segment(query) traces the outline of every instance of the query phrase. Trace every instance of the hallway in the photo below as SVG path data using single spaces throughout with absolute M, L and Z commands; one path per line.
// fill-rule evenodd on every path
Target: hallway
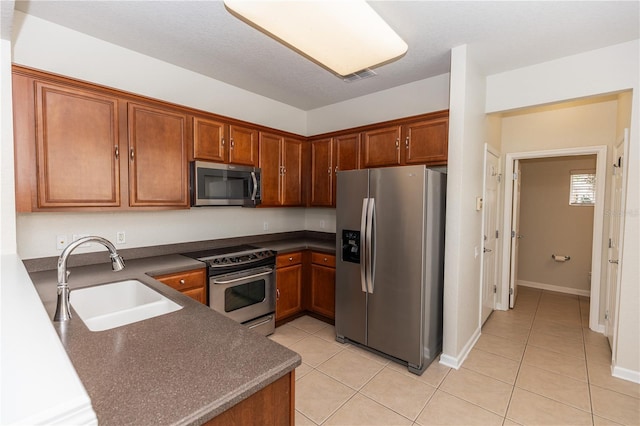
M 454 370 L 434 362 L 422 376 L 415 376 L 400 365 L 350 345 L 336 343 L 333 327 L 310 317 L 302 317 L 280 327 L 271 338 L 301 354 L 303 363 L 296 371 L 296 425 L 523 425 L 536 424 L 559 425 L 640 425 L 640 385 L 611 377 L 609 368 L 611 353 L 605 336 L 587 329 L 589 302 L 587 298 L 520 287 L 515 310 L 493 312 L 483 328 L 481 337 L 460 369 Z

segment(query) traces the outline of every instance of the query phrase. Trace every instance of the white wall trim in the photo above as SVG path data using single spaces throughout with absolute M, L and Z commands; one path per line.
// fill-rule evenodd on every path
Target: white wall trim
M 443 365 L 453 368 L 457 370 L 460 368 L 470 352 L 480 337 L 481 333 L 481 328 L 478 328 L 467 342 L 457 357 L 449 356 L 451 355 L 441 354 L 439 362 Z
M 590 290 L 585 290 L 566 287 L 558 286 L 557 285 L 541 283 L 522 280 L 517 280 L 517 285 L 520 286 L 529 287 L 544 290 L 546 290 L 563 293 L 581 296 L 590 297 L 591 293 Z
M 612 376 L 618 378 L 636 383 L 640 384 L 640 372 L 612 365 L 611 369 L 612 373 Z
M 605 193 L 607 150 L 607 145 L 595 146 L 512 153 L 506 153 L 505 172 L 503 236 L 511 235 L 513 191 L 513 168 L 514 160 L 584 155 L 596 155 L 596 190 L 600 195 Z M 607 255 L 602 250 L 605 204 L 604 197 L 597 197 L 594 209 L 591 282 L 589 328 L 595 331 L 600 331 L 603 327 L 599 320 L 601 278 L 602 258 Z M 509 290 L 510 262 L 505 261 L 502 265 L 501 294 L 501 300 L 509 300 Z M 503 239 L 502 259 L 510 259 L 511 246 L 510 239 Z

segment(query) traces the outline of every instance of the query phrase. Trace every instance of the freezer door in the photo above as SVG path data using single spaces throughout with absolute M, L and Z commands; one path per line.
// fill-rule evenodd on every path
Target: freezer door
M 368 295 L 367 319 L 368 323 L 368 346 L 417 366 L 422 364 L 423 332 L 423 268 L 425 221 L 425 166 L 413 166 L 370 170 L 370 198 L 375 200 L 375 210 L 373 214 L 372 247 L 372 262 L 373 272 L 372 293 Z
M 337 175 L 336 224 L 336 284 L 335 327 L 338 338 L 347 338 L 362 344 L 366 344 L 366 293 L 363 289 L 361 278 L 365 259 L 364 248 L 360 241 L 343 241 L 344 234 L 348 237 L 357 232 L 359 237 L 364 238 L 365 234 L 361 228 L 362 224 L 362 211 L 368 197 L 368 170 L 355 170 L 351 171 L 339 171 Z M 345 250 L 350 251 L 351 247 L 343 248 L 343 243 L 350 245 L 358 244 L 360 250 L 359 255 L 359 263 L 355 263 L 353 258 L 345 258 Z

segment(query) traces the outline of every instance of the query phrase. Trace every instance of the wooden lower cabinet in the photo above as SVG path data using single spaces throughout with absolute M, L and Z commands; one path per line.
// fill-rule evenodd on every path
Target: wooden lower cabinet
M 310 310 L 331 319 L 335 319 L 335 256 L 326 253 L 312 252 L 311 256 L 310 275 L 311 292 L 310 303 Z
M 277 289 L 276 298 L 276 321 L 296 314 L 302 311 L 302 283 L 303 273 L 302 252 L 295 252 L 286 254 L 278 255 L 276 259 L 276 283 Z
M 283 426 L 294 425 L 295 413 L 295 370 L 294 370 L 242 401 L 205 423 L 206 426 L 235 426 L 239 425 L 248 426 Z
M 207 304 L 206 287 L 206 282 L 207 276 L 206 269 L 203 268 L 194 270 L 164 275 L 154 276 L 155 279 L 181 292 L 187 296 L 206 305 Z
M 329 323 L 335 319 L 335 256 L 327 253 L 304 250 L 306 251 L 295 252 L 278 255 L 276 261 L 276 279 L 277 291 L 276 320 L 280 324 L 290 319 L 298 316 L 305 312 L 315 314 Z

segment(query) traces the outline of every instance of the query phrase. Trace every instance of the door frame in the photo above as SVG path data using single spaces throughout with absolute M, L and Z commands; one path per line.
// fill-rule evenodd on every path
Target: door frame
M 604 332 L 604 324 L 599 324 L 600 299 L 602 260 L 606 255 L 603 251 L 603 238 L 605 203 L 606 186 L 607 154 L 607 145 L 594 146 L 510 153 L 506 153 L 504 188 L 504 212 L 502 228 L 504 236 L 511 235 L 512 211 L 513 198 L 512 194 L 514 181 L 513 176 L 513 168 L 514 160 L 571 156 L 596 155 L 596 193 L 600 194 L 596 199 L 594 210 L 591 277 L 589 329 L 599 332 Z M 500 283 L 501 287 L 501 300 L 499 307 L 503 310 L 509 310 L 509 277 L 511 264 L 511 260 L 502 262 L 502 270 Z M 511 259 L 511 239 L 503 238 L 502 259 Z
M 501 194 L 500 187 L 502 183 L 502 157 L 499 151 L 485 143 L 483 165 L 483 187 L 482 198 L 483 202 L 482 213 L 482 223 L 480 237 L 482 242 L 485 234 L 486 209 L 484 207 L 484 203 L 486 199 L 486 189 L 487 185 L 486 178 L 487 160 L 489 155 L 493 155 L 497 158 L 498 168 L 498 188 L 496 196 L 496 208 L 495 212 L 496 218 L 496 227 L 500 227 L 499 215 L 501 202 Z M 481 286 L 480 309 L 480 316 L 479 323 L 483 325 L 483 301 L 484 287 L 486 284 L 484 280 L 484 250 L 481 251 L 480 268 Z M 500 273 L 500 263 L 499 252 L 500 242 L 496 242 L 495 265 L 496 291 L 493 298 L 493 310 L 497 309 L 496 308 L 497 289 Z

